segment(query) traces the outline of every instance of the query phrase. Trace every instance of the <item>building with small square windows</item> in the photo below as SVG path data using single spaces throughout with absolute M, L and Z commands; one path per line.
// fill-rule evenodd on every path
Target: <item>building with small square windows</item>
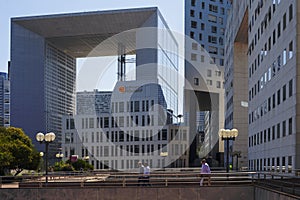
M 299 93 L 298 82 L 299 64 L 297 50 L 297 41 L 299 41 L 299 25 L 298 21 L 300 18 L 298 11 L 300 7 L 299 2 L 295 0 L 286 1 L 276 0 L 269 1 L 261 0 L 251 0 L 249 1 L 233 1 L 233 12 L 228 25 L 233 28 L 228 31 L 226 38 L 228 44 L 225 51 L 228 58 L 226 62 L 225 80 L 226 100 L 228 107 L 226 114 L 226 125 L 231 126 L 235 124 L 239 124 L 240 128 L 239 132 L 247 130 L 248 134 L 243 136 L 241 141 L 236 141 L 233 145 L 233 149 L 244 151 L 242 146 L 247 145 L 248 149 L 248 166 L 250 170 L 263 171 L 275 171 L 285 173 L 293 173 L 299 169 L 300 165 L 300 141 L 298 130 L 299 112 L 297 108 L 299 104 L 298 93 Z M 246 113 L 245 108 L 241 108 L 241 100 L 246 102 Z
M 226 0 L 185 0 L 185 33 L 186 37 L 185 42 L 185 85 L 184 104 L 185 120 L 190 128 L 190 140 L 193 141 L 190 152 L 190 166 L 199 166 L 202 157 L 210 157 L 215 161 L 213 165 L 217 167 L 224 165 L 223 158 L 224 149 L 223 144 L 218 135 L 218 130 L 224 127 L 224 51 L 224 40 L 227 15 L 230 9 L 231 4 Z

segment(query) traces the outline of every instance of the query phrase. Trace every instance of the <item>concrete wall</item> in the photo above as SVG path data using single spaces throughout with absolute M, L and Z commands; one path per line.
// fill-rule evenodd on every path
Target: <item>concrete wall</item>
M 255 186 L 254 193 L 254 199 L 257 200 L 296 200 L 300 198 L 298 197 L 299 198 L 284 195 L 280 193 L 266 190 L 262 188 L 256 187 Z
M 75 200 L 79 199 L 82 200 L 86 199 L 101 200 L 107 199 L 126 200 L 167 200 L 171 199 L 173 200 L 178 199 L 185 200 L 183 199 L 198 200 L 236 200 L 234 199 L 243 200 L 254 200 L 254 189 L 250 186 L 243 186 L 241 187 L 216 187 L 182 188 L 140 188 L 136 187 L 132 188 L 72 188 L 55 188 L 17 189 L 1 189 L 0 194 L 1 200 L 11 199 L 18 200 L 22 200 L 26 199 L 37 200 L 41 199 L 46 200 L 65 200 L 70 199 Z

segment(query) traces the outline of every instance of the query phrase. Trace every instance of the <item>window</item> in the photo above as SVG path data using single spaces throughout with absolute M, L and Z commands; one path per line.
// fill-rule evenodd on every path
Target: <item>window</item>
M 220 28 L 220 32 L 222 36 L 223 35 L 225 34 L 225 29 L 224 28 Z
M 191 59 L 192 61 L 196 61 L 197 59 L 197 54 L 192 53 L 191 55 Z
M 278 123 L 277 126 L 277 138 L 280 138 L 280 123 Z
M 201 55 L 201 62 L 205 62 L 205 56 L 203 55 Z
M 196 0 L 191 0 L 191 5 L 194 6 L 195 6 Z
M 190 38 L 194 39 L 194 32 L 191 31 L 190 34 Z
M 217 47 L 209 46 L 209 53 L 212 54 L 218 54 L 218 50 Z
M 208 17 L 208 21 L 210 22 L 217 23 L 217 17 L 213 15 L 209 14 Z
M 211 32 L 213 33 L 217 33 L 217 27 L 215 26 L 211 26 Z
M 287 29 L 286 28 L 286 22 L 287 18 L 286 17 L 286 12 L 283 17 L 283 30 Z
M 279 38 L 281 34 L 281 23 L 279 21 L 277 29 L 277 37 Z
M 293 80 L 290 80 L 289 83 L 289 96 L 290 98 L 293 94 Z
M 221 17 L 219 17 L 219 22 L 222 26 L 224 22 L 223 23 L 223 18 Z
M 134 112 L 139 112 L 140 111 L 139 106 L 139 101 L 134 101 Z
M 197 22 L 195 21 L 191 21 L 191 28 L 197 28 Z
M 199 19 L 202 19 L 202 12 L 199 12 Z
M 283 66 L 286 65 L 287 59 L 287 51 L 285 48 L 282 55 L 282 62 Z
M 285 137 L 286 135 L 286 121 L 283 121 L 282 124 L 282 137 Z
M 219 44 L 222 45 L 224 44 L 224 41 L 222 37 L 219 37 Z M 224 49 L 223 51 L 224 53 Z M 224 54 L 223 52 L 223 56 Z M 222 54 L 221 54 L 221 55 L 222 55 Z
M 279 105 L 281 100 L 281 95 L 280 88 L 277 92 L 277 105 Z
M 192 43 L 192 48 L 193 50 L 197 50 L 198 48 L 198 44 L 196 43 Z
M 212 72 L 209 68 L 207 71 L 207 75 L 208 77 L 212 77 Z
M 210 4 L 209 5 L 209 11 L 217 13 L 218 11 L 218 6 Z
M 289 44 L 289 58 L 290 60 L 293 56 L 293 42 L 292 40 Z
M 293 18 L 293 5 L 292 3 L 289 7 L 289 20 L 290 22 Z
M 217 42 L 217 37 L 213 36 L 208 36 L 208 42 L 211 43 L 216 44 Z
M 194 85 L 199 85 L 199 78 L 194 78 Z
M 215 72 L 215 76 L 216 76 L 220 77 L 221 75 L 221 71 L 220 70 L 216 70 Z
M 203 23 L 201 23 L 201 30 L 205 30 L 205 24 Z
M 190 10 L 190 15 L 191 17 L 195 17 L 195 11 L 194 10 Z
M 275 108 L 276 103 L 275 102 L 275 92 L 272 97 L 272 108 Z
M 221 82 L 219 81 L 216 82 L 216 87 L 219 88 L 221 88 Z
M 202 41 L 202 33 L 199 33 L 199 40 Z
M 292 133 L 292 118 L 289 118 L 288 132 L 290 136 Z
M 284 85 L 283 88 L 283 94 L 282 101 L 285 101 L 286 99 L 286 85 Z
M 221 14 L 224 15 L 225 14 L 225 10 L 222 6 L 220 9 Z
M 207 85 L 208 85 L 212 86 L 212 80 L 207 79 L 209 80 L 207 80 Z

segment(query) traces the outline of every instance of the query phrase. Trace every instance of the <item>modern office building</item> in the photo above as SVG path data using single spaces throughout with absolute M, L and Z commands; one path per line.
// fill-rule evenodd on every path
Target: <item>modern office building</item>
M 101 113 L 110 113 L 110 107 L 112 92 L 93 90 L 95 91 L 88 92 L 90 91 L 77 92 L 76 97 L 76 115 L 98 115 Z
M 0 126 L 2 126 L 6 127 L 10 126 L 10 83 L 8 75 L 8 73 L 2 72 L 0 72 Z
M 11 23 L 11 85 L 12 105 L 11 109 L 12 115 L 11 122 L 12 126 L 21 127 L 32 138 L 36 146 L 41 150 L 41 146 L 35 140 L 35 133 L 40 132 L 53 132 L 58 136 L 50 148 L 54 156 L 60 146 L 62 133 L 61 121 L 63 115 L 74 115 L 75 109 L 76 58 L 107 56 L 118 56 L 118 82 L 126 81 L 126 55 L 136 55 L 136 80 L 147 84 L 156 84 L 161 88 L 162 94 L 154 103 L 165 101 L 164 108 L 172 113 L 174 120 L 177 115 L 178 65 L 178 45 L 175 39 L 158 9 L 154 8 L 146 8 L 91 12 L 12 18 Z M 126 92 L 132 91 L 127 88 Z
M 285 173 L 295 172 L 300 166 L 300 147 L 298 130 L 299 112 L 297 108 L 299 104 L 298 95 L 299 92 L 298 83 L 299 64 L 297 50 L 297 42 L 299 39 L 299 25 L 298 21 L 300 18 L 298 11 L 300 7 L 299 2 L 295 0 L 285 1 L 276 0 L 270 1 L 253 0 L 249 1 L 233 1 L 233 29 L 238 30 L 235 38 L 233 33 L 231 41 L 238 42 L 233 45 L 233 58 L 228 61 L 237 61 L 236 64 L 232 64 L 232 73 L 228 73 L 228 77 L 238 75 L 233 72 L 241 71 L 239 73 L 247 74 L 247 77 L 240 76 L 240 81 L 233 81 L 233 89 L 242 83 L 247 83 L 248 94 L 242 94 L 248 97 L 248 117 L 244 116 L 241 118 L 247 118 L 248 128 L 248 151 L 249 169 L 258 171 L 269 170 L 274 170 Z M 233 120 L 238 119 L 234 117 L 243 113 L 233 112 Z M 247 81 L 242 81 L 242 79 L 247 79 Z M 238 101 L 235 106 L 238 107 Z
M 102 107 L 109 108 L 109 112 L 99 112 L 96 114 L 90 114 L 86 113 L 63 117 L 63 132 L 62 147 L 66 160 L 74 156 L 79 158 L 88 160 L 96 169 L 105 169 L 130 170 L 134 169 L 138 166 L 138 162 L 148 163 L 151 168 L 176 167 L 184 167 L 188 166 L 188 128 L 184 127 L 179 124 L 170 124 L 168 119 L 173 116 L 168 113 L 164 96 L 161 87 L 156 84 L 145 84 L 144 82 L 136 81 L 119 81 L 116 85 L 114 90 L 111 94 L 111 98 L 107 98 L 103 99 L 103 93 L 98 91 L 77 93 L 82 100 L 82 104 L 88 103 L 95 104 L 101 97 L 102 101 Z M 90 96 L 92 94 L 98 97 L 92 102 Z
M 236 128 L 239 132 L 239 134 L 235 141 L 230 141 L 229 147 L 225 147 L 225 151 L 229 150 L 229 161 L 233 166 L 234 169 L 239 168 L 247 169 L 248 165 L 248 106 L 247 108 L 248 100 L 248 57 L 247 53 L 248 47 L 248 35 L 247 30 L 248 24 L 247 1 L 243 0 L 244 1 L 232 1 L 232 9 L 228 16 L 225 38 L 225 70 L 224 74 L 225 78 L 225 129 L 231 129 Z
M 223 104 L 224 98 L 224 86 L 223 88 L 224 77 L 223 73 L 224 69 L 224 39 L 227 16 L 231 5 L 227 0 L 212 0 L 208 1 L 202 0 L 185 0 L 185 33 L 186 37 L 185 46 L 185 76 L 186 80 L 185 87 L 185 112 L 187 112 L 188 119 L 184 120 L 190 125 L 191 136 L 190 140 L 194 140 L 190 153 L 190 161 L 192 162 L 198 157 L 212 157 L 221 167 L 223 164 L 223 142 L 219 140 L 218 131 L 224 127 L 224 108 Z M 206 122 L 202 119 L 202 125 L 195 121 L 200 118 L 204 119 L 206 111 L 212 112 L 209 118 L 210 122 Z M 192 165 L 200 165 L 199 159 L 196 163 L 189 163 Z M 205 124 L 212 126 L 210 127 L 205 127 Z M 195 152 L 198 148 L 197 156 Z

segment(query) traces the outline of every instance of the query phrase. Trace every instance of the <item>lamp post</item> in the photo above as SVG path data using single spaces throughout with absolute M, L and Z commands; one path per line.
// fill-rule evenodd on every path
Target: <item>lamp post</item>
M 220 129 L 219 131 L 219 135 L 222 139 L 224 141 L 225 139 L 226 143 L 226 171 L 228 174 L 229 170 L 229 141 L 232 140 L 234 141 L 235 139 L 238 135 L 238 130 L 236 129 L 230 129 L 232 130 L 226 129 L 227 130 L 223 129 Z
M 46 183 L 48 183 L 48 147 L 49 143 L 50 143 L 54 141 L 56 136 L 53 132 L 47 133 L 44 135 L 44 134 L 40 132 L 36 134 L 36 140 L 41 143 L 45 142 L 45 149 L 46 157 L 45 161 L 46 161 L 45 165 L 46 175 Z
M 161 151 L 160 156 L 164 158 L 163 169 L 165 172 L 166 164 L 166 157 L 168 156 L 168 152 L 162 152 Z
M 59 160 L 63 158 L 63 156 L 64 156 L 62 152 L 62 148 L 59 148 L 59 152 L 57 153 L 55 154 L 57 155 L 55 155 L 58 160 L 59 158 Z

